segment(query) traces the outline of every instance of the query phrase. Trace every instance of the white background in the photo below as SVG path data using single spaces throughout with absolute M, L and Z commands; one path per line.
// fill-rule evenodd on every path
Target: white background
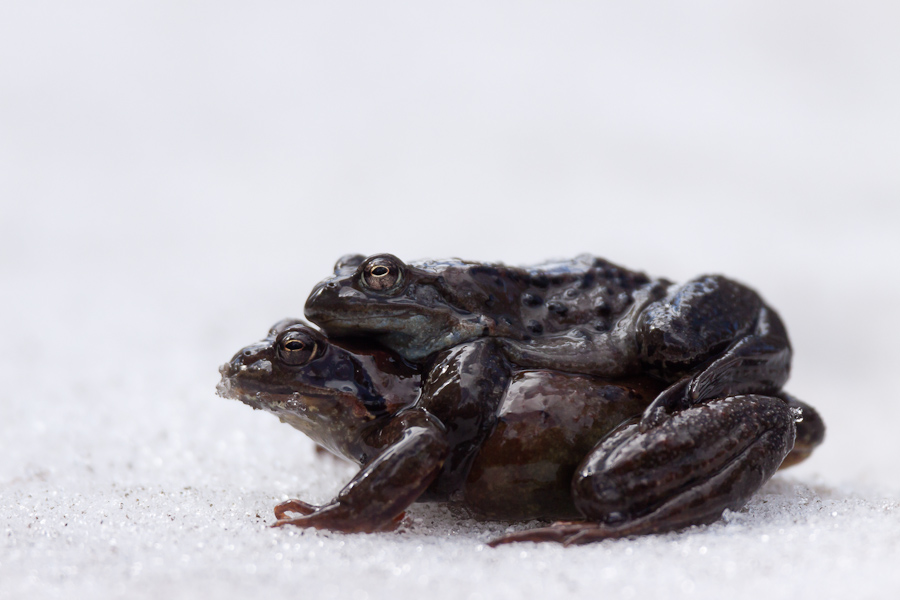
M 0 7 L 0 597 L 237 596 L 375 598 L 543 598 L 561 596 L 759 598 L 895 597 L 900 590 L 900 488 L 897 385 L 900 230 L 900 12 L 893 3 L 747 2 L 718 3 L 484 2 L 427 3 L 13 2 Z M 391 252 L 405 259 L 448 256 L 522 264 L 589 252 L 653 275 L 683 280 L 701 273 L 722 272 L 756 287 L 787 321 L 796 354 L 788 390 L 819 408 L 829 426 L 826 444 L 805 464 L 776 477 L 746 509 L 707 529 L 573 549 L 527 545 L 493 551 L 481 545 L 507 526 L 457 520 L 441 507 L 417 506 L 402 533 L 352 536 L 267 529 L 273 504 L 291 495 L 324 502 L 354 470 L 313 456 L 310 442 L 270 417 L 214 395 L 218 366 L 284 316 L 300 316 L 307 291 L 348 252 Z

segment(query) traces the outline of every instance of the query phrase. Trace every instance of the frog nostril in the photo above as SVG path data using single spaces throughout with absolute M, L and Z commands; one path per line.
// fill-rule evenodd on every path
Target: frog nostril
M 268 360 L 263 359 L 256 362 L 249 366 L 249 371 L 253 373 L 258 373 L 271 374 L 273 370 L 272 363 Z
M 316 287 L 307 299 L 307 305 L 312 302 L 318 299 L 322 299 L 323 296 L 329 296 L 334 294 L 341 286 L 335 282 L 322 282 Z

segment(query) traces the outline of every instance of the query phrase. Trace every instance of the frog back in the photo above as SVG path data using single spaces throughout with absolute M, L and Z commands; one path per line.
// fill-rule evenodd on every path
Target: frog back
M 527 267 L 514 267 L 501 264 L 475 263 L 455 260 L 429 261 L 420 264 L 418 268 L 439 274 L 442 295 L 459 310 L 484 315 L 490 324 L 489 335 L 520 340 L 528 340 L 570 331 L 575 326 L 589 326 L 598 331 L 606 331 L 632 304 L 634 291 L 652 282 L 645 274 L 629 270 L 597 257 L 581 255 L 574 259 L 549 262 Z

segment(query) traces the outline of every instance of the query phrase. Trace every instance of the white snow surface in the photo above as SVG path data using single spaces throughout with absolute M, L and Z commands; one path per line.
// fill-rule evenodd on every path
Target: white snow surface
M 6 2 L 0 19 L 0 598 L 464 598 L 896 598 L 900 593 L 900 411 L 897 392 L 900 229 L 900 41 L 894 4 L 775 2 L 676 5 L 635 3 L 233 3 Z M 216 396 L 217 367 L 283 317 L 300 316 L 307 293 L 348 252 L 391 252 L 405 259 L 452 256 L 522 265 L 586 252 L 680 281 L 701 273 L 723 272 L 755 287 L 788 323 L 795 353 L 789 391 L 818 408 L 829 426 L 825 443 L 806 463 L 777 475 L 744 507 L 709 527 L 570 548 L 522 543 L 491 550 L 488 539 L 538 523 L 484 523 L 461 519 L 440 505 L 413 505 L 398 532 L 354 535 L 272 528 L 272 506 L 290 497 L 325 503 L 355 472 L 351 465 L 315 454 L 312 442 L 267 414 Z

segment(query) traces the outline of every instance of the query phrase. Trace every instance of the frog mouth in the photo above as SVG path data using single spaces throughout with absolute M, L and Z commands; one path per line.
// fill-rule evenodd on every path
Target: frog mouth
M 362 328 L 372 328 L 378 330 L 391 326 L 393 322 L 385 322 L 385 319 L 395 320 L 400 318 L 409 319 L 421 318 L 423 310 L 415 311 L 406 307 L 398 307 L 394 309 L 386 309 L 377 311 L 367 310 L 355 315 L 350 319 L 343 317 L 320 316 L 316 315 L 310 318 L 324 329 L 353 331 Z
M 217 395 L 227 399 L 237 400 L 255 409 L 276 412 L 289 406 L 294 410 L 305 411 L 309 406 L 323 402 L 335 402 L 339 393 L 335 390 L 317 387 L 308 387 L 295 382 L 290 386 L 275 386 L 252 380 L 247 380 L 232 376 L 223 376 L 216 388 Z
M 437 302 L 432 306 L 425 306 L 409 301 L 403 297 L 376 305 L 370 301 L 346 302 L 339 316 L 307 304 L 305 311 L 305 317 L 333 335 L 335 333 L 345 334 L 362 330 L 373 332 L 390 331 L 398 327 L 409 328 L 426 328 L 432 321 L 443 322 L 451 319 L 450 314 L 454 313 L 461 316 L 469 314 L 444 303 Z
M 250 380 L 240 379 L 236 377 L 223 376 L 216 388 L 217 395 L 223 398 L 237 400 L 249 405 L 256 409 L 264 409 L 264 402 L 279 396 L 289 396 L 295 391 L 287 388 L 281 389 L 268 385 L 264 386 L 260 383 Z

